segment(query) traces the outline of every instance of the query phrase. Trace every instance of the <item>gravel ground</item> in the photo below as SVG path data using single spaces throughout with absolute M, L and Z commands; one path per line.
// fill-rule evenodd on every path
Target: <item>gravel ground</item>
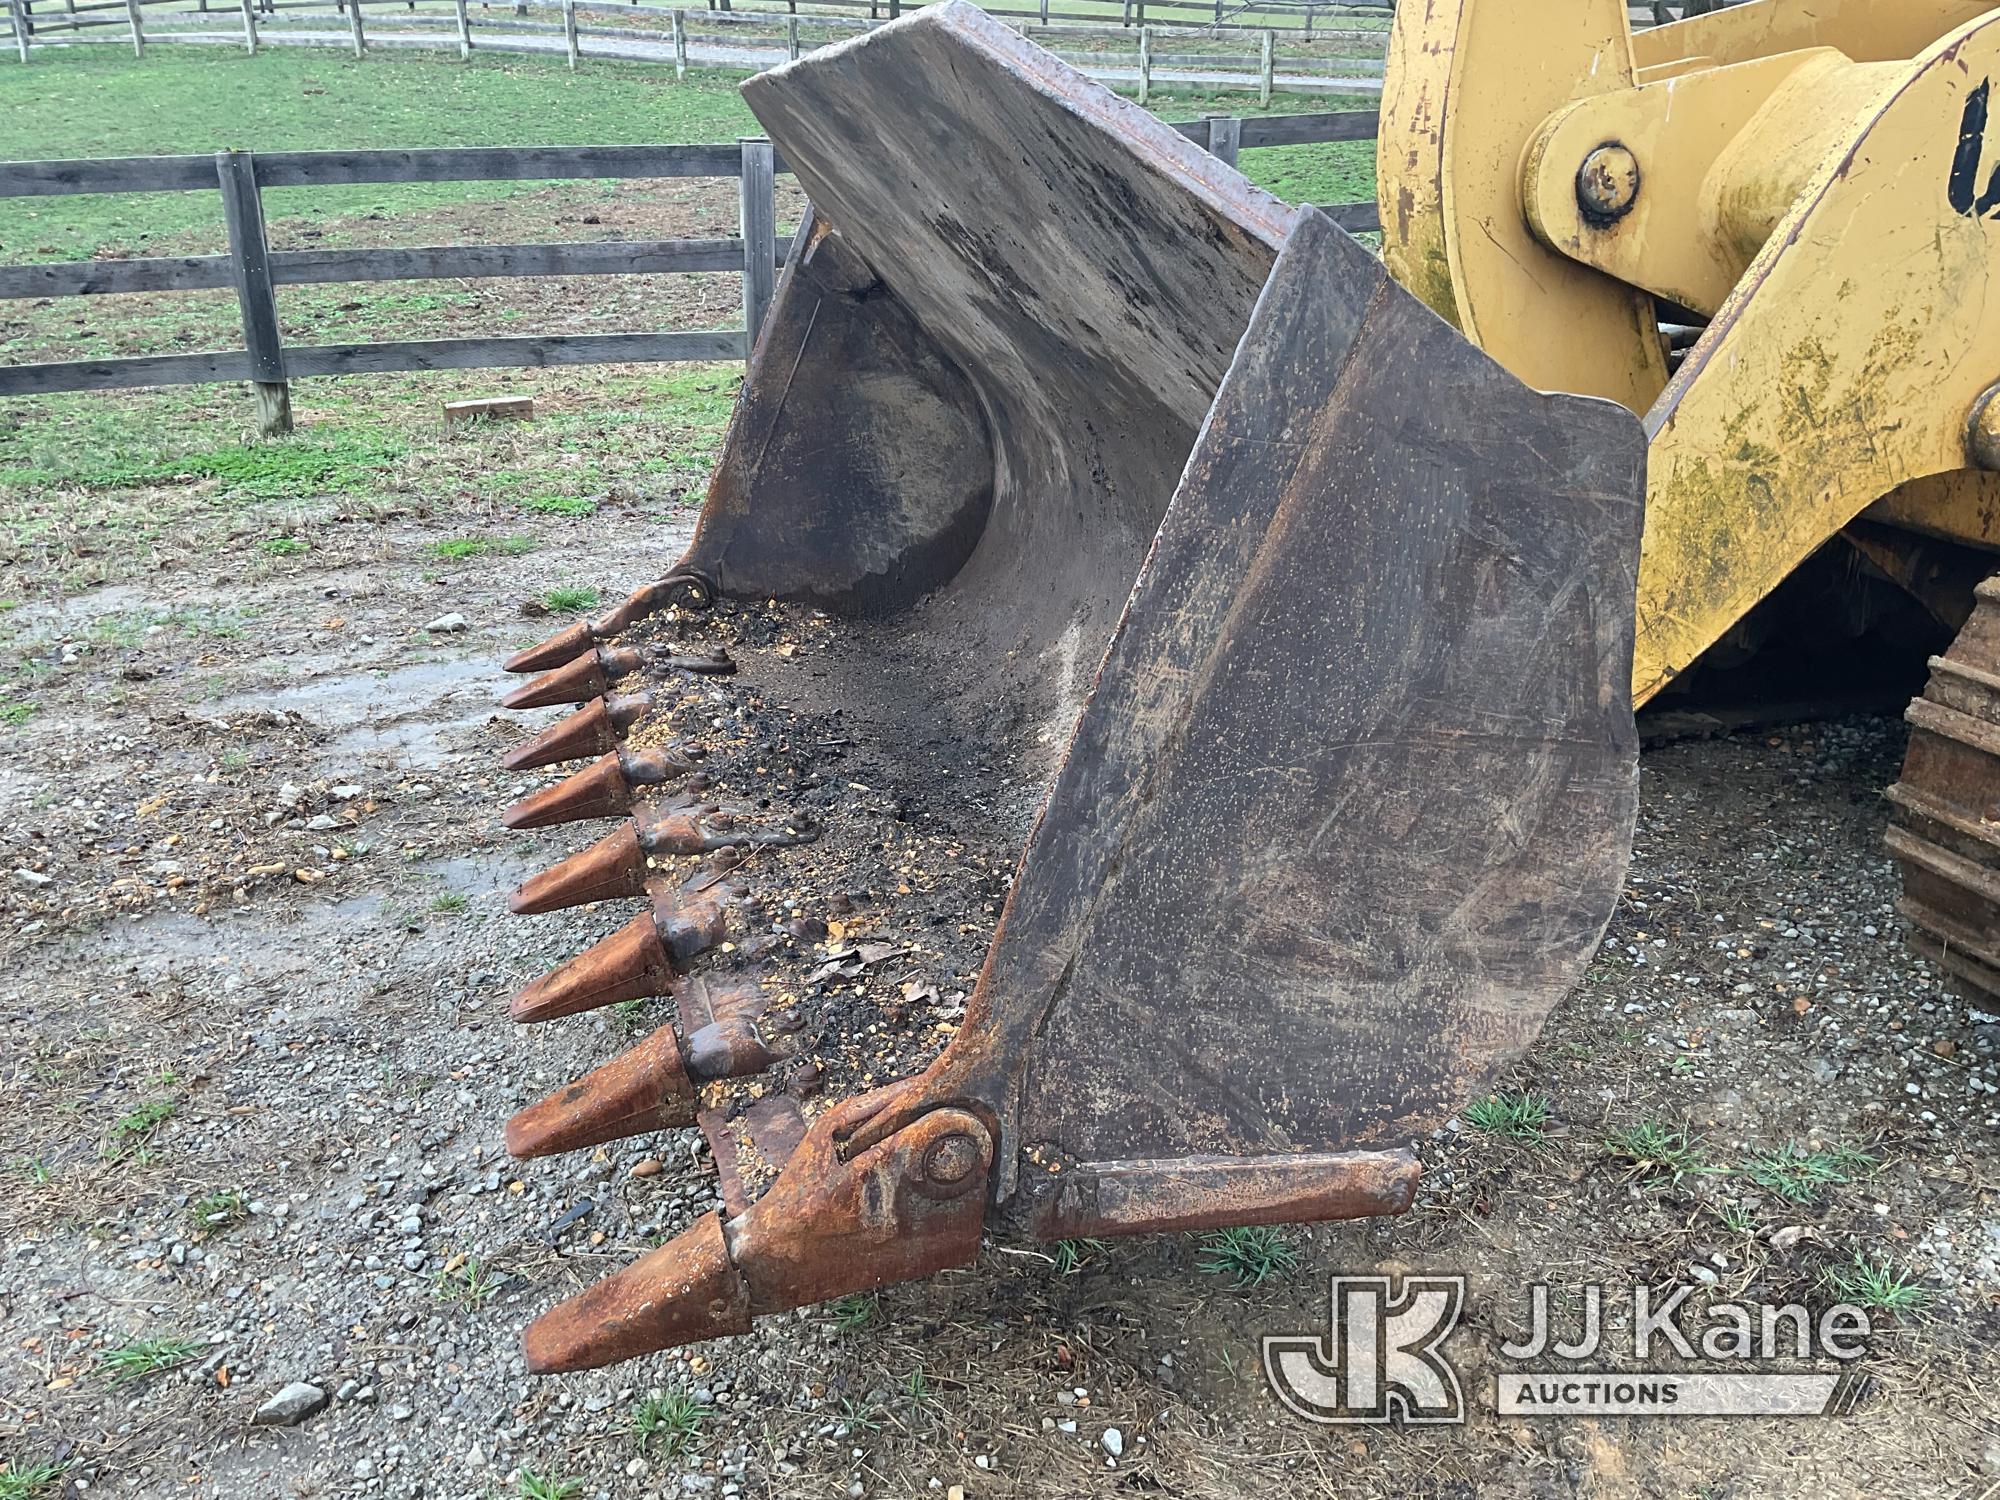
M 57 598 L 37 587 L 38 554 L 8 563 L 7 655 L 33 668 L 37 710 L 0 739 L 0 926 L 8 1212 L 0 1278 L 0 1463 L 65 1465 L 43 1493 L 248 1496 L 1069 1495 L 1951 1495 L 2000 1484 L 1993 1126 L 2000 1123 L 2000 1019 L 1952 996 L 1906 948 L 1879 832 L 1902 745 L 1898 721 L 1859 719 L 1650 750 L 1632 878 L 1601 955 L 1502 1095 L 1545 1099 L 1546 1118 L 1512 1135 L 1457 1120 L 1430 1143 L 1421 1203 L 1406 1219 L 1287 1232 L 1296 1269 L 1244 1290 L 1204 1270 L 1198 1236 L 1057 1248 L 992 1244 L 973 1270 L 762 1323 L 753 1335 L 584 1376 L 528 1378 L 515 1343 L 521 1323 L 712 1209 L 716 1182 L 697 1131 L 674 1132 L 575 1157 L 514 1165 L 499 1146 L 506 1116 L 656 1024 L 619 1012 L 520 1030 L 504 1014 L 513 989 L 629 918 L 622 905 L 517 920 L 500 914 L 507 889 L 579 844 L 575 829 L 506 835 L 498 811 L 542 781 L 497 769 L 520 726 L 494 709 L 503 655 L 550 630 L 540 598 L 581 581 L 619 592 L 680 546 L 689 510 L 617 500 L 589 520 L 523 518 L 539 547 L 441 571 L 426 549 L 463 527 L 447 506 L 329 523 L 301 557 L 262 553 L 247 522 L 166 568 L 139 549 L 102 561 L 96 588 Z M 1633 1282 L 1826 1305 L 1859 1258 L 1915 1290 L 1875 1316 L 1870 1393 L 1851 1416 L 1811 1421 L 1503 1420 L 1490 1415 L 1491 1343 L 1518 1327 L 1525 1283 Z M 1309 1428 L 1283 1415 L 1258 1375 L 1257 1335 L 1310 1330 L 1324 1318 L 1326 1273 L 1415 1268 L 1472 1276 L 1461 1354 L 1476 1415 L 1456 1431 Z M 597 399 L 590 374 L 524 378 L 550 411 Z M 1644 1123 L 1681 1137 L 1672 1162 L 1606 1144 Z M 293 1425 L 260 1425 L 262 1407 L 286 1396 Z

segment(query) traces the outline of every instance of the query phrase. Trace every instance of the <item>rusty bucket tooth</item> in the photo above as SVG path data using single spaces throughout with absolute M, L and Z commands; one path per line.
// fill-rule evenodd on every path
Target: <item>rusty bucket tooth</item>
M 567 761 L 597 757 L 617 748 L 624 730 L 652 706 L 650 695 L 642 693 L 599 698 L 503 755 L 501 764 L 508 770 L 525 770 Z
M 750 1318 L 968 1263 L 977 1255 L 993 1142 L 982 1121 L 968 1112 L 947 1108 L 930 1111 L 886 1139 L 844 1160 L 838 1142 L 844 1130 L 879 1107 L 889 1090 L 840 1105 L 820 1117 L 764 1197 L 727 1222 L 706 1218 L 666 1245 L 536 1319 L 523 1335 L 528 1367 L 535 1374 L 587 1369 L 680 1344 L 747 1331 Z
M 693 1124 L 696 1107 L 695 1086 L 683 1064 L 679 1043 L 672 1025 L 663 1026 L 618 1057 L 511 1117 L 506 1128 L 506 1149 L 516 1158 L 541 1157 L 664 1129 L 678 1128 Z
M 654 997 L 669 993 L 675 970 L 654 916 L 649 912 L 522 989 L 509 1004 L 513 1020 L 530 1024 L 634 999 Z
M 749 1288 L 730 1259 L 720 1214 L 709 1214 L 668 1243 L 533 1321 L 522 1335 L 528 1371 L 547 1374 L 599 1368 L 643 1353 L 720 1335 L 747 1332 L 750 1326 Z
M 763 822 L 746 822 L 740 814 L 713 807 L 702 811 L 670 814 L 651 823 L 640 836 L 646 849 L 656 854 L 685 855 L 712 853 L 722 848 L 753 846 L 785 846 L 811 842 L 817 837 L 817 828 L 800 815 L 774 828 Z
M 640 652 L 629 648 L 608 648 L 600 646 L 514 690 L 501 699 L 501 705 L 512 710 L 563 704 L 581 704 L 606 694 L 612 685 L 637 669 L 641 660 Z
M 590 766 L 511 805 L 502 816 L 503 825 L 511 829 L 529 829 L 628 814 L 634 796 L 619 753 L 608 753 Z
M 529 829 L 571 822 L 628 815 L 635 799 L 635 788 L 662 785 L 695 775 L 699 762 L 682 746 L 611 752 L 586 769 L 515 803 L 503 814 L 503 825 L 511 829 Z
M 509 898 L 509 911 L 518 915 L 541 913 L 618 897 L 644 894 L 646 874 L 646 857 L 637 824 L 629 819 L 622 827 L 588 848 L 524 882 Z
M 513 673 L 542 672 L 559 667 L 590 651 L 596 640 L 590 620 L 579 620 L 542 642 L 514 654 L 504 663 L 504 670 Z

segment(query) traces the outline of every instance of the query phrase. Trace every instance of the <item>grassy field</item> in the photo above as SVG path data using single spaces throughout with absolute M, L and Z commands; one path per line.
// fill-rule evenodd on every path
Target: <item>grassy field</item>
M 474 145 L 729 141 L 758 129 L 729 75 L 703 73 L 678 83 L 660 66 L 595 62 L 573 75 L 556 59 L 485 56 L 468 66 L 439 55 L 384 54 L 361 60 L 317 50 L 271 48 L 253 58 L 227 50 L 159 49 L 142 61 L 106 49 L 38 58 L 34 66 L 0 68 L 0 119 L 6 122 L 4 154 L 19 159 L 214 151 Z M 216 201 L 204 193 L 0 200 L 0 263 L 142 253 L 157 242 L 220 243 Z M 317 222 L 377 214 L 400 214 L 531 190 L 531 184 L 411 184 L 274 191 L 267 196 L 267 218 Z M 1252 179 L 1295 201 L 1346 201 L 1373 193 L 1372 142 L 1250 151 L 1242 162 Z M 1164 118 L 1185 119 L 1207 112 L 1260 113 L 1253 95 L 1156 91 L 1152 105 Z M 1268 114 L 1331 106 L 1295 100 L 1275 102 Z

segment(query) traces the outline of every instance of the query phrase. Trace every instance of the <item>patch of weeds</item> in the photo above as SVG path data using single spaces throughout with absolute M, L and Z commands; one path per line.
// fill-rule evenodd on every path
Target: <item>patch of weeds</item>
M 1753 1211 L 1745 1205 L 1738 1203 L 1725 1203 L 1717 1209 L 1718 1216 L 1724 1227 L 1732 1233 L 1747 1237 L 1755 1234 L 1758 1226 L 1758 1221 Z
M 1808 1150 L 1794 1142 L 1776 1150 L 1754 1149 L 1742 1169 L 1752 1182 L 1788 1202 L 1804 1204 L 1817 1200 L 1826 1188 L 1848 1183 L 1879 1165 L 1876 1157 L 1852 1147 Z
M 168 1336 L 154 1339 L 136 1341 L 106 1352 L 101 1357 L 102 1364 L 109 1369 L 114 1381 L 127 1382 L 170 1370 L 190 1362 L 204 1347 L 197 1339 Z
M 431 544 L 429 550 L 438 557 L 450 560 L 461 560 L 490 555 L 519 556 L 534 550 L 539 543 L 532 537 L 513 535 L 498 537 L 472 535 L 439 541 Z
M 145 1154 L 139 1159 L 150 1160 L 150 1153 L 145 1151 L 145 1144 L 160 1125 L 174 1115 L 177 1105 L 173 1099 L 161 1098 L 147 1101 L 120 1117 L 112 1123 L 108 1148 L 113 1156 Z
M 597 508 L 596 502 L 588 498 L 567 496 L 537 495 L 523 498 L 520 503 L 528 510 L 539 513 L 569 517 L 582 517 L 594 514 Z
M 215 479 L 226 498 L 293 499 L 336 491 L 365 491 L 374 485 L 380 468 L 404 455 L 404 445 L 377 438 L 331 436 L 219 447 L 149 464 L 112 464 L 82 468 L 73 475 L 74 482 L 92 488 L 127 488 L 191 479 Z
M 1709 1171 L 1699 1142 L 1685 1130 L 1670 1130 L 1655 1120 L 1642 1122 L 1610 1131 L 1605 1138 L 1606 1149 L 1614 1156 L 1631 1162 L 1636 1175 L 1666 1174 L 1676 1183 L 1687 1177 Z
M 874 1322 L 879 1312 L 877 1297 L 867 1294 L 855 1294 L 838 1298 L 828 1305 L 834 1329 L 842 1333 L 856 1332 Z
M 1929 1289 L 1915 1283 L 1907 1273 L 1896 1271 L 1886 1263 L 1876 1264 L 1857 1249 L 1848 1268 L 1829 1268 L 1824 1279 L 1842 1301 L 1897 1315 L 1913 1312 L 1922 1307 L 1932 1295 Z
M 881 1425 L 878 1414 L 878 1408 L 872 1405 L 857 1402 L 843 1395 L 840 1399 L 840 1422 L 852 1431 L 869 1432 L 878 1431 Z
M 302 539 L 291 537 L 280 536 L 263 539 L 258 544 L 259 551 L 274 557 L 287 557 L 300 555 L 309 550 L 309 544 Z
M 476 1308 L 488 1301 L 499 1289 L 500 1279 L 490 1264 L 475 1256 L 467 1255 L 461 1260 L 437 1272 L 434 1279 L 434 1291 L 440 1299 Z
M 464 893 L 448 892 L 434 897 L 430 903 L 430 910 L 435 913 L 446 914 L 461 913 L 468 909 L 469 899 Z
M 17 1167 L 30 1183 L 39 1186 L 49 1185 L 54 1181 L 55 1173 L 45 1160 L 41 1158 L 23 1159 Z
M 34 1500 L 38 1497 L 53 1494 L 69 1467 L 67 1463 L 48 1463 L 28 1464 L 10 1460 L 0 1464 L 0 1500 Z
M 549 590 L 542 596 L 542 602 L 551 613 L 575 613 L 595 607 L 599 599 L 598 590 L 587 586 L 561 586 Z
M 520 1500 L 572 1500 L 582 1492 L 582 1480 L 566 1477 L 544 1476 L 524 1466 L 519 1472 L 518 1493 Z
M 1109 1254 L 1109 1247 L 1101 1238 L 1064 1239 L 1056 1242 L 1051 1251 L 1055 1272 L 1060 1276 L 1076 1275 Z
M 644 1026 L 647 1007 L 646 998 L 635 998 L 615 1003 L 610 1009 L 627 1032 L 636 1032 Z
M 0 724 L 17 728 L 25 725 L 32 719 L 36 711 L 35 705 L 24 702 L 15 702 L 0 705 Z
M 1471 1103 L 1463 1112 L 1466 1124 L 1485 1133 L 1532 1143 L 1540 1143 L 1545 1137 L 1545 1130 L 1551 1117 L 1550 1102 L 1546 1095 L 1533 1091 L 1503 1091 Z
M 1296 1268 L 1297 1256 L 1295 1250 L 1276 1230 L 1267 1226 L 1240 1226 L 1213 1232 L 1203 1237 L 1196 1268 L 1203 1274 L 1228 1276 L 1237 1288 L 1248 1288 L 1291 1273 Z
M 224 751 L 220 758 L 220 767 L 226 771 L 241 771 L 249 765 L 249 754 L 241 749 L 233 748 Z
M 912 1371 L 903 1384 L 903 1393 L 912 1407 L 921 1407 L 931 1400 L 932 1392 L 927 1377 L 920 1365 Z
M 247 1219 L 249 1211 L 246 1200 L 240 1192 L 232 1189 L 213 1192 L 188 1204 L 187 1214 L 197 1234 L 206 1238 L 222 1233 Z
M 691 1448 L 699 1434 L 705 1415 L 702 1408 L 688 1391 L 678 1387 L 669 1392 L 649 1397 L 638 1404 L 633 1413 L 633 1428 L 636 1444 L 641 1452 L 671 1461 Z

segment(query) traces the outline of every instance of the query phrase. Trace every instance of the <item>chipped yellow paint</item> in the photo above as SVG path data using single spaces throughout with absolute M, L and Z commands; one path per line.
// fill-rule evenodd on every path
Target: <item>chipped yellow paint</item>
M 1624 400 L 1640 387 L 1651 328 L 1633 324 L 1629 289 L 1642 287 L 1715 314 L 1709 327 L 1645 417 L 1651 440 L 1633 691 L 1645 703 L 1857 514 L 2000 548 L 2000 486 L 1967 472 L 1966 421 L 1974 401 L 2000 377 L 2000 209 L 1950 201 L 1947 191 L 1973 92 L 1993 80 L 1991 118 L 1973 186 L 1981 194 L 2000 171 L 2000 0 L 1765 0 L 1640 36 L 1634 55 L 1647 72 L 1608 89 L 1527 70 L 1528 49 L 1560 33 L 1554 65 L 1588 72 L 1621 49 L 1604 41 L 1598 11 L 1548 3 L 1544 25 L 1519 1 L 1436 0 L 1398 6 L 1378 168 L 1388 262 L 1397 275 L 1531 385 L 1608 394 L 1602 355 L 1613 349 L 1627 362 Z M 1630 241 L 1610 253 L 1574 217 L 1576 154 L 1590 136 L 1625 144 L 1642 163 Z M 1544 118 L 1525 124 L 1526 101 L 1546 104 Z
M 1901 484 L 1966 466 L 1965 427 L 1973 402 L 2000 374 L 2000 220 L 1955 212 L 1945 193 L 1969 95 L 2000 72 L 2000 14 L 1988 13 L 1927 48 L 1848 121 L 1847 146 L 1823 159 L 1646 420 L 1650 435 L 1648 504 L 1639 578 L 1634 700 L 1644 703 L 1847 522 Z M 1995 130 L 1986 170 L 2000 164 L 2000 130 Z
M 1633 57 L 1638 69 L 1684 68 L 1691 63 L 1715 67 L 1807 48 L 1832 47 L 1854 61 L 1904 61 L 1991 8 L 1992 0 L 1757 0 L 1634 34 Z
M 1712 317 L 1820 163 L 1848 146 L 1851 123 L 1904 74 L 1909 63 L 1853 63 L 1833 49 L 1820 48 L 1695 73 L 1576 103 L 1550 118 L 1529 150 L 1522 176 L 1523 208 L 1535 232 L 1551 249 Z M 1631 211 L 1610 224 L 1594 224 L 1580 211 L 1575 184 L 1581 163 L 1603 141 L 1617 141 L 1635 156 L 1640 172 L 1640 188 Z
M 1665 359 L 1648 296 L 1550 250 L 1535 237 L 1520 212 L 1519 175 L 1523 151 L 1550 112 L 1578 98 L 1628 89 L 1633 81 L 1625 0 L 1566 0 L 1540 25 L 1524 23 L 1519 0 L 1430 0 L 1396 7 L 1378 135 L 1378 191 L 1385 261 L 1397 279 L 1532 387 L 1608 397 L 1642 413 L 1666 384 Z

